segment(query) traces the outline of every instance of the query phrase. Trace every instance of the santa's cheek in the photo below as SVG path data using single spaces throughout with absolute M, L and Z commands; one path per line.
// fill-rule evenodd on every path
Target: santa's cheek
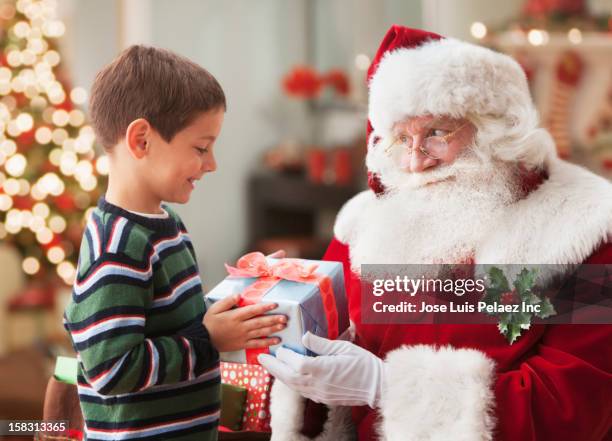
M 400 167 L 405 170 L 407 171 L 409 170 L 412 159 L 412 154 L 407 151 L 403 151 L 400 157 Z

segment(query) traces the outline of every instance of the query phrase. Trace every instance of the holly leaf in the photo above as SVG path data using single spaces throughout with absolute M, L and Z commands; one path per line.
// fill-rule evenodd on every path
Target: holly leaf
M 490 282 L 490 288 L 494 290 L 499 291 L 500 293 L 509 291 L 509 283 L 503 272 L 500 268 L 496 267 L 492 267 L 489 271 L 488 275 Z
M 502 291 L 490 288 L 487 288 L 486 291 L 485 295 L 482 297 L 482 301 L 489 305 L 500 302 Z M 487 312 L 487 314 L 492 315 L 497 315 L 497 313 L 495 312 Z
M 556 311 L 549 298 L 545 297 L 541 300 L 540 307 L 540 311 L 536 313 L 537 317 L 543 319 L 553 315 L 556 315 Z
M 519 326 L 522 329 L 529 329 L 531 321 L 531 314 L 527 312 L 520 311 L 520 312 L 512 314 L 512 323 Z
M 537 269 L 528 270 L 524 267 L 517 277 L 514 282 L 514 286 L 516 290 L 522 298 L 528 293 L 535 284 L 535 282 L 537 275 Z
M 508 334 L 506 336 L 511 346 L 518 338 L 521 334 L 522 330 L 520 325 L 515 324 L 511 324 L 509 328 Z
M 520 335 L 522 331 L 521 326 L 513 323 L 502 323 L 501 321 L 498 325 L 498 328 L 501 334 L 507 339 L 510 344 L 514 343 Z
M 527 291 L 522 299 L 523 303 L 530 305 L 535 305 L 539 304 L 542 300 L 542 299 L 531 291 Z

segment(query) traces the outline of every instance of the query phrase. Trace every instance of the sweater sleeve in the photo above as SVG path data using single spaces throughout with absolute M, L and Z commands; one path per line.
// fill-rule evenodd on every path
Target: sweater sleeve
M 80 361 L 85 380 L 101 395 L 114 395 L 142 391 L 154 386 L 177 383 L 197 377 L 218 364 L 218 353 L 212 344 L 208 333 L 202 324 L 203 312 L 174 335 L 150 337 L 145 334 L 146 318 L 145 312 L 153 299 L 153 261 L 138 262 L 123 254 L 102 253 L 90 266 L 80 273 L 74 285 L 72 301 L 66 310 L 65 323 Z

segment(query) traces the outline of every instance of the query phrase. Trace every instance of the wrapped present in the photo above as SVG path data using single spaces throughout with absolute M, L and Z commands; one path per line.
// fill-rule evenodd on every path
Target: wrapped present
M 245 411 L 245 404 L 248 388 L 227 383 L 222 383 L 221 394 L 221 404 L 220 425 L 224 426 L 234 431 L 240 431 L 242 427 L 242 422 Z
M 246 399 L 244 406 L 244 412 L 242 415 L 242 431 L 270 432 L 270 414 L 269 410 L 270 392 L 272 381 L 271 377 L 267 371 L 261 366 L 221 362 L 222 383 L 247 388 Z
M 335 339 L 349 327 L 348 308 L 344 284 L 343 266 L 338 262 L 297 259 L 280 259 L 266 258 L 262 253 L 256 252 L 247 254 L 239 259 L 236 267 L 226 266 L 229 276 L 207 294 L 206 299 L 208 305 L 228 296 L 240 293 L 240 306 L 255 304 L 260 302 L 275 303 L 279 306 L 268 314 L 285 314 L 288 318 L 287 327 L 274 335 L 281 338 L 281 343 L 264 349 L 250 349 L 239 351 L 221 353 L 221 361 L 240 363 L 258 364 L 257 355 L 263 352 L 275 353 L 276 348 L 282 345 L 302 354 L 309 353 L 302 343 L 302 337 L 307 331 L 326 338 Z
M 56 360 L 56 364 L 54 372 L 54 376 L 57 380 L 62 382 L 68 384 L 76 385 L 77 381 L 77 374 L 78 366 L 77 359 L 75 358 L 60 356 L 58 356 Z

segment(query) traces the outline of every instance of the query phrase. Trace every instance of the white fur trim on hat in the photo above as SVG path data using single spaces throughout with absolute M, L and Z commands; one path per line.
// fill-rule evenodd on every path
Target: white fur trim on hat
M 472 349 L 458 349 L 451 347 L 436 348 L 431 345 L 403 346 L 387 354 L 385 365 L 385 389 L 381 400 L 380 413 L 383 419 L 380 428 L 384 441 L 393 441 L 425 440 L 434 441 L 491 441 L 495 422 L 492 412 L 494 401 L 492 386 L 494 375 L 494 362 L 483 353 Z
M 369 118 L 375 131 L 383 135 L 388 134 L 394 123 L 406 117 L 427 114 L 464 117 L 470 114 L 489 115 L 522 114 L 526 108 L 533 109 L 525 74 L 517 62 L 510 57 L 483 47 L 450 39 L 433 40 L 415 48 L 402 48 L 391 51 L 384 56 L 369 83 Z
M 531 98 L 525 73 L 518 63 L 510 57 L 486 48 L 452 39 L 430 40 L 415 48 L 400 48 L 386 53 L 369 83 L 369 119 L 376 134 L 382 137 L 392 136 L 393 124 L 408 117 L 428 114 L 435 115 L 446 115 L 457 118 L 466 118 L 494 121 L 501 136 L 497 139 L 486 139 L 496 156 L 503 161 L 518 160 L 529 166 L 539 166 L 553 146 L 552 140 L 546 131 L 538 127 L 539 116 Z M 504 149 L 495 148 L 497 144 L 506 145 Z

